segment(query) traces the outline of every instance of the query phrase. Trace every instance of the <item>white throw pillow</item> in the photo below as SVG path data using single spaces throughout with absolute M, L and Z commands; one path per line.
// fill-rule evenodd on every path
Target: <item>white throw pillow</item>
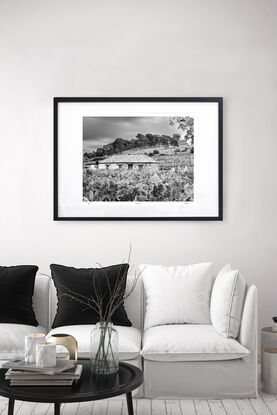
M 214 284 L 211 297 L 211 320 L 215 330 L 220 334 L 226 337 L 230 337 L 237 338 L 240 328 L 242 312 L 246 289 L 246 283 L 238 270 L 232 270 L 231 265 L 226 265 L 219 273 Z
M 139 270 L 141 272 L 146 296 L 146 311 L 144 325 L 144 329 L 159 325 L 188 323 L 197 324 L 211 324 L 210 315 L 210 299 L 213 280 L 212 275 L 213 267 L 212 263 L 202 263 L 193 265 L 181 266 L 142 265 L 140 265 Z

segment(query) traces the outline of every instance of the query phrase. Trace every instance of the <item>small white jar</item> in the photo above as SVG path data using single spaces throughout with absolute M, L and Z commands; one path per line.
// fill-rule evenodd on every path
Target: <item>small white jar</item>
M 42 344 L 37 344 L 36 349 L 36 366 L 39 367 L 52 367 L 56 366 L 56 345 L 52 343 L 44 343 Z
M 46 341 L 45 336 L 45 334 L 41 333 L 33 333 L 35 334 L 30 334 L 25 336 L 25 362 L 28 363 L 35 363 L 36 361 L 36 345 L 40 343 L 44 343 Z

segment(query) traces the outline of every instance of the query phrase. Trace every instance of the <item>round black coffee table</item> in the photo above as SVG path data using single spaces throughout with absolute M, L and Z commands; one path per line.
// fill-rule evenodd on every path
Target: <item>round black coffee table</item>
M 14 405 L 14 401 L 17 400 L 36 402 L 54 403 L 55 411 L 55 415 L 60 415 L 60 407 L 61 403 L 91 401 L 104 399 L 124 394 L 126 394 L 128 414 L 133 415 L 132 391 L 141 385 L 143 381 L 142 371 L 136 367 L 132 365 L 124 363 L 120 363 L 119 370 L 116 374 L 104 376 L 96 376 L 91 374 L 90 369 L 90 360 L 78 360 L 78 364 L 83 364 L 83 371 L 79 382 L 73 386 L 57 386 L 53 387 L 39 386 L 10 386 L 10 381 L 5 379 L 5 375 L 6 369 L 0 369 L 0 395 L 9 398 L 8 415 L 13 415 Z

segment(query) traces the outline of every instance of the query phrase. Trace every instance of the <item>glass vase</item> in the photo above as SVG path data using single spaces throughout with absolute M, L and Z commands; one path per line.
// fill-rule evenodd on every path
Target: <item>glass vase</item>
M 119 367 L 119 349 L 118 332 L 114 328 L 112 322 L 97 323 L 95 327 L 91 332 L 91 373 L 98 375 L 109 375 L 117 372 Z

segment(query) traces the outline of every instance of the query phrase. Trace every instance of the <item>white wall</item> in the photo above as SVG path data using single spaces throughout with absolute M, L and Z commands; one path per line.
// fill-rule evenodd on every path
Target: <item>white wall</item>
M 209 260 L 214 261 L 216 270 L 228 262 L 240 268 L 248 282 L 258 284 L 260 300 L 260 324 L 270 324 L 271 315 L 277 315 L 277 272 L 275 267 L 277 218 L 277 183 L 276 164 L 277 148 L 276 117 L 277 87 L 276 76 L 277 2 L 273 0 L 149 0 L 78 0 L 0 0 L 0 119 L 0 263 L 4 265 L 27 263 L 39 264 L 42 272 L 48 272 L 50 262 L 79 266 L 93 266 L 98 262 L 105 264 L 119 263 L 127 255 L 130 242 L 133 250 L 132 262 L 135 266 L 140 263 L 181 264 Z M 224 222 L 52 222 L 52 160 L 53 156 L 52 135 L 52 96 L 224 96 Z

